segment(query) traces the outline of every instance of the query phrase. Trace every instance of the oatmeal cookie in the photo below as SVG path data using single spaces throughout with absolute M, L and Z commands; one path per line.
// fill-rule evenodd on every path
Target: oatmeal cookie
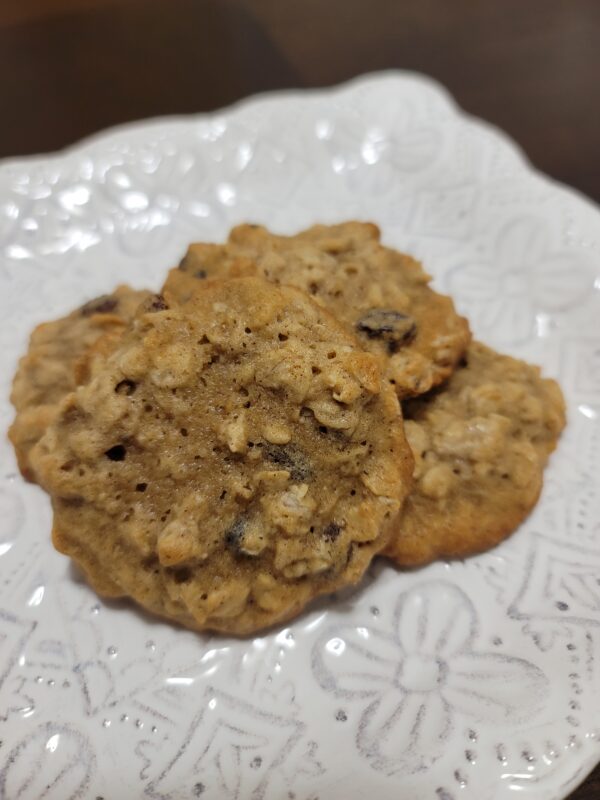
M 400 397 L 419 395 L 430 390 L 449 376 L 469 343 L 470 335 L 467 321 L 456 313 L 452 300 L 434 291 L 428 286 L 430 279 L 418 262 L 408 256 L 381 245 L 379 228 L 371 223 L 350 222 L 331 226 L 318 225 L 291 237 L 273 235 L 261 226 L 241 225 L 233 229 L 226 245 L 192 244 L 178 267 L 169 274 L 164 291 L 184 301 L 193 293 L 197 279 L 258 274 L 276 283 L 296 286 L 309 294 L 338 319 L 353 329 L 365 348 L 386 358 L 388 379 L 394 384 Z
M 560 388 L 554 380 L 541 378 L 539 368 L 498 353 L 475 341 L 467 352 L 464 366 L 458 368 L 446 385 L 426 396 L 403 403 L 406 434 L 415 459 L 415 486 L 405 505 L 398 531 L 384 552 L 401 566 L 418 566 L 438 558 L 459 558 L 491 548 L 516 529 L 534 506 L 541 490 L 544 466 L 565 424 L 565 406 Z
M 11 399 L 17 413 L 9 432 L 9 437 L 15 449 L 20 470 L 28 480 L 34 480 L 34 473 L 29 456 L 31 449 L 40 438 L 55 415 L 58 404 L 85 376 L 78 373 L 80 360 L 91 346 L 104 334 L 110 331 L 121 333 L 133 316 L 140 302 L 151 293 L 144 291 L 137 291 L 125 286 L 119 286 L 112 294 L 99 297 L 87 303 L 63 318 L 39 325 L 31 335 L 27 354 L 20 361 L 13 383 Z
M 93 586 L 107 595 L 129 595 L 146 608 L 194 628 L 247 634 L 293 616 L 313 597 L 359 581 L 374 554 L 386 544 L 403 499 L 411 486 L 413 465 L 395 392 L 381 376 L 379 359 L 359 347 L 357 340 L 327 312 L 295 288 L 276 286 L 258 277 L 208 283 L 185 307 L 169 306 L 161 299 L 143 306 L 118 346 L 86 384 L 64 399 L 58 416 L 36 448 L 36 467 L 41 484 L 54 496 L 53 543 L 83 568 Z

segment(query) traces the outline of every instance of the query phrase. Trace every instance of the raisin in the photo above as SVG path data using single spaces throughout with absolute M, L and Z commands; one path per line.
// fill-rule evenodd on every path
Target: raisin
M 119 444 L 112 447 L 105 451 L 105 455 L 112 461 L 124 461 L 126 454 L 126 449 L 123 444 Z
M 137 385 L 134 381 L 128 379 L 124 379 L 118 383 L 115 387 L 115 393 L 130 396 L 136 391 Z
M 265 457 L 270 461 L 290 472 L 291 480 L 298 481 L 303 481 L 309 478 L 312 472 L 305 455 L 295 448 L 289 445 L 279 445 L 267 443 L 264 448 Z
M 334 522 L 330 522 L 325 528 L 322 535 L 326 540 L 331 542 L 335 541 L 338 537 L 343 527 Z
M 179 584 L 187 582 L 192 579 L 192 573 L 190 569 L 183 567 L 178 568 L 169 568 L 165 571 L 171 575 L 175 583 Z
M 202 280 L 207 278 L 207 271 L 201 268 L 197 269 L 194 269 L 194 258 L 189 255 L 191 254 L 187 254 L 179 261 L 178 268 L 183 271 L 190 274 L 197 279 Z
M 109 313 L 115 310 L 118 305 L 118 300 L 115 298 L 108 295 L 103 295 L 88 302 L 79 309 L 82 316 L 87 317 L 97 313 Z
M 232 526 L 225 532 L 225 545 L 237 555 L 241 554 L 241 545 L 246 523 L 245 518 L 241 517 L 236 519 Z
M 149 300 L 146 307 L 148 311 L 156 311 L 167 310 L 169 307 L 165 301 L 164 297 L 160 294 L 156 294 Z
M 387 344 L 390 354 L 396 352 L 399 348 L 408 343 L 413 339 L 417 331 L 417 326 L 413 317 L 394 310 L 377 308 L 372 308 L 357 321 L 356 326 L 359 332 L 365 333 L 369 339 L 383 339 Z

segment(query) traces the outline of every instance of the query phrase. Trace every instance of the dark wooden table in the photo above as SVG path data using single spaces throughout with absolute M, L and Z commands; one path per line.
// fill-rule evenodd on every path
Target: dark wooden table
M 55 150 L 101 128 L 121 122 L 163 114 L 196 112 L 213 109 L 255 92 L 284 87 L 305 87 L 332 84 L 363 72 L 387 68 L 421 70 L 443 82 L 466 110 L 500 126 L 519 143 L 536 167 L 600 201 L 600 0 L 300 0 L 5 0 L 0 0 L 0 157 Z M 600 772 L 599 768 L 572 796 L 572 800 L 600 800 Z
M 328 85 L 366 71 L 395 67 L 423 71 L 444 83 L 465 109 L 500 126 L 517 140 L 537 167 L 600 201 L 600 0 L 303 0 L 297 3 L 290 0 L 0 0 L 0 157 L 57 149 L 91 132 L 119 122 L 163 114 L 194 112 L 213 109 L 257 91 L 283 87 Z

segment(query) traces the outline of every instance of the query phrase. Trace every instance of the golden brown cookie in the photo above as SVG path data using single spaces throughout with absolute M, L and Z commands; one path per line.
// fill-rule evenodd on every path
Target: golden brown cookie
M 411 485 L 412 461 L 395 392 L 381 376 L 379 359 L 361 349 L 355 337 L 302 292 L 255 278 L 210 283 L 184 307 L 145 304 L 119 345 L 86 384 L 63 400 L 58 416 L 34 450 L 39 483 L 54 496 L 54 545 L 81 565 L 92 584 L 103 594 L 129 595 L 150 610 L 194 628 L 249 633 L 293 616 L 313 597 L 359 581 L 374 554 L 386 544 L 403 499 Z
M 394 384 L 400 397 L 418 395 L 430 390 L 449 376 L 468 345 L 470 337 L 467 321 L 456 313 L 451 299 L 435 292 L 428 286 L 430 279 L 418 262 L 408 256 L 381 245 L 379 229 L 372 223 L 349 222 L 330 226 L 318 225 L 291 237 L 273 235 L 261 226 L 242 225 L 233 229 L 226 245 L 192 244 L 177 269 L 171 271 L 163 291 L 184 301 L 191 295 L 198 280 L 256 274 L 276 283 L 296 286 L 306 292 L 356 333 L 365 348 L 387 358 L 387 378 Z
M 539 368 L 498 353 L 475 341 L 467 352 L 464 366 L 458 368 L 446 385 L 425 396 L 404 402 L 405 431 L 415 459 L 415 487 L 405 503 L 397 533 L 384 552 L 402 566 L 418 566 L 439 558 L 459 558 L 491 548 L 516 529 L 534 506 L 541 490 L 544 466 L 565 424 L 565 406 L 560 388 L 554 380 L 541 378 Z
M 31 449 L 40 438 L 55 415 L 58 403 L 84 379 L 84 373 L 78 373 L 80 360 L 91 346 L 106 332 L 121 333 L 133 316 L 137 307 L 143 299 L 149 296 L 149 292 L 134 290 L 126 286 L 119 286 L 112 294 L 99 297 L 87 303 L 63 318 L 39 325 L 31 335 L 27 354 L 21 358 L 13 383 L 11 399 L 17 413 L 9 432 L 9 437 L 15 449 L 20 470 L 28 480 L 34 480 L 34 472 L 29 457 Z

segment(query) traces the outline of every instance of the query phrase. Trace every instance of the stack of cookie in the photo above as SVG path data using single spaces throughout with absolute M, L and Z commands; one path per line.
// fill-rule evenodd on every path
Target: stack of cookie
M 544 465 L 564 424 L 564 402 L 556 382 L 541 378 L 538 369 L 472 342 L 467 322 L 456 313 L 451 300 L 434 292 L 421 266 L 411 258 L 381 245 L 375 225 L 355 223 L 315 227 L 292 237 L 274 236 L 258 225 L 234 228 L 226 245 L 195 244 L 168 275 L 160 296 L 120 287 L 112 295 L 90 302 L 64 319 L 37 328 L 15 378 L 12 399 L 18 413 L 10 433 L 23 474 L 49 491 L 54 509 L 53 542 L 76 561 L 100 594 L 131 597 L 148 609 L 193 628 L 247 634 L 293 617 L 314 597 L 359 582 L 374 555 L 382 552 L 401 566 L 416 566 L 440 557 L 462 557 L 492 546 L 517 527 L 539 497 Z

